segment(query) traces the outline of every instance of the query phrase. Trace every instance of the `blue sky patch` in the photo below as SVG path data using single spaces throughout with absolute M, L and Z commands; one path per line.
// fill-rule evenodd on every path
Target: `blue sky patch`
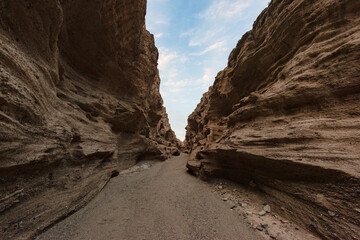
M 171 126 L 180 140 L 185 140 L 185 128 L 187 124 L 187 117 L 194 111 L 202 96 L 213 83 L 217 73 L 226 67 L 229 54 L 243 34 L 250 30 L 257 17 L 268 4 L 269 0 L 148 0 L 148 7 L 146 19 L 147 29 L 155 35 L 156 44 L 160 54 L 158 65 L 160 73 L 161 83 L 160 91 L 167 109 Z

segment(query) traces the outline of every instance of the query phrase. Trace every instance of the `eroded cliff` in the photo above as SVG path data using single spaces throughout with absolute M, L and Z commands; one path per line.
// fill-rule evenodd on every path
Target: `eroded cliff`
M 0 239 L 28 239 L 59 219 L 76 210 L 87 202 L 104 186 L 110 177 L 120 170 L 128 167 L 145 158 L 152 157 L 164 159 L 179 152 L 179 143 L 170 127 L 159 91 L 160 80 L 157 68 L 158 51 L 154 45 L 154 38 L 145 28 L 146 1 L 116 0 L 89 1 L 83 0 L 17 0 L 19 1 L 0 1 L 0 186 Z
M 273 0 L 257 19 L 253 26 L 253 30 L 245 34 L 230 55 L 227 67 L 217 75 L 214 84 L 204 96 L 194 112 L 189 116 L 187 130 L 186 143 L 191 153 L 187 166 L 193 173 L 203 178 L 224 177 L 246 184 L 256 185 L 255 190 L 266 194 L 275 211 L 328 239 L 360 239 L 360 104 L 360 2 L 351 0 L 330 0 L 318 1 L 296 0 Z

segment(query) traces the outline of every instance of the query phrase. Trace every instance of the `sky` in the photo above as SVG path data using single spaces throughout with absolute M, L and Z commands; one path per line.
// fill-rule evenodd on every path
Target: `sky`
M 187 118 L 194 111 L 202 96 L 213 83 L 218 72 L 226 67 L 229 54 L 241 38 L 243 34 L 252 29 L 252 25 L 256 18 L 267 5 L 270 0 L 148 0 L 146 23 L 147 28 L 155 37 L 155 43 L 160 53 L 158 65 L 161 81 L 160 91 L 168 114 L 171 126 L 180 140 L 184 140 L 186 132 Z

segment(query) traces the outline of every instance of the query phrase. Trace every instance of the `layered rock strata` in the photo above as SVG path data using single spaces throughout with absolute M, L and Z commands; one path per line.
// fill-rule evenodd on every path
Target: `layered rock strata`
M 160 80 L 157 68 L 158 51 L 154 45 L 154 38 L 145 28 L 146 0 L 100 0 L 96 1 L 76 0 L 16 0 L 18 1 L 0 1 L 0 217 L 0 239 L 29 239 L 53 223 L 84 205 L 104 186 L 111 176 L 145 158 L 164 159 L 173 154 L 178 154 L 180 145 L 169 125 L 167 116 L 159 91 Z
M 273 0 L 257 19 L 253 26 L 253 30 L 246 33 L 229 56 L 228 66 L 216 76 L 214 84 L 204 96 L 194 112 L 189 116 L 187 130 L 186 143 L 191 153 L 187 167 L 195 174 L 203 178 L 220 177 L 228 178 L 244 184 L 251 184 L 258 193 L 266 194 L 273 209 L 280 214 L 297 222 L 325 239 L 360 239 L 360 57 L 360 2 L 351 0 L 332 0 L 318 1 L 296 0 Z

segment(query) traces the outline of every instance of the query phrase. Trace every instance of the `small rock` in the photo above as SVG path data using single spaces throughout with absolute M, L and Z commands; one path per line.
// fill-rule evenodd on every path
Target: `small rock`
M 266 229 L 267 227 L 268 229 L 268 224 L 263 224 L 262 227 Z
M 256 227 L 257 230 L 262 231 L 264 230 L 261 225 L 260 225 Z
M 223 197 L 222 200 L 224 201 L 228 201 L 228 198 L 227 197 Z
M 263 210 L 258 213 L 260 216 L 264 216 L 266 213 L 267 212 Z
M 360 194 L 360 190 L 358 189 L 359 190 L 355 190 L 355 193 Z
M 235 205 L 234 205 L 229 208 L 232 209 L 233 209 L 237 206 Z
M 265 212 L 270 213 L 271 211 L 271 207 L 269 205 L 265 205 L 263 209 Z
M 252 216 L 254 214 L 250 211 L 246 211 L 246 213 L 245 211 L 246 215 Z
M 283 207 L 280 208 L 282 209 L 280 210 L 285 211 L 285 208 Z
M 151 166 L 150 164 L 143 164 L 141 167 L 145 170 L 149 169 Z
M 281 220 L 282 223 L 287 223 L 289 222 L 285 220 Z
M 331 211 L 328 211 L 328 213 L 331 217 L 335 217 L 336 215 L 337 214 Z
M 275 233 L 270 233 L 270 238 L 273 239 L 277 239 L 277 238 L 279 234 L 279 232 L 276 236 Z
M 218 189 L 221 190 L 224 188 L 222 186 L 218 186 Z
M 249 204 L 243 203 L 241 203 L 241 207 L 247 207 L 248 205 Z

